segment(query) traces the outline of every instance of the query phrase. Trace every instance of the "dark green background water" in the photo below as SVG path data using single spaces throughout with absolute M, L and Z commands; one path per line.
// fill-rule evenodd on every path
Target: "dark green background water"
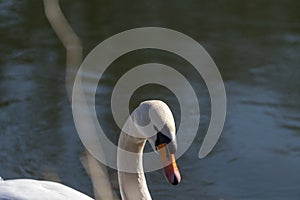
M 190 74 L 192 81 L 199 81 L 198 95 L 202 110 L 200 131 L 194 143 L 178 161 L 184 181 L 177 187 L 169 186 L 164 179 L 161 171 L 147 174 L 148 184 L 154 199 L 202 199 L 215 200 L 224 199 L 253 200 L 300 199 L 300 53 L 300 1 L 244 1 L 232 0 L 202 1 L 198 0 L 150 1 L 145 0 L 131 1 L 62 0 L 62 9 L 75 30 L 81 38 L 85 55 L 103 40 L 119 32 L 136 27 L 153 26 L 170 28 L 185 33 L 199 42 L 209 53 L 216 63 L 225 82 L 228 100 L 228 109 L 225 127 L 217 146 L 209 156 L 199 161 L 197 156 L 202 137 L 209 123 L 210 111 L 209 97 L 202 80 Z M 44 13 L 42 1 L 34 0 L 13 1 L 0 0 L 0 174 L 4 179 L 19 178 L 28 178 L 45 179 L 55 173 L 63 183 L 92 195 L 91 183 L 79 160 L 80 156 L 84 149 L 76 132 L 64 85 L 65 67 L 65 50 L 46 20 Z M 109 109 L 109 101 L 103 98 L 108 94 L 116 77 L 125 69 L 121 67 L 151 61 L 156 61 L 180 67 L 185 67 L 181 60 L 165 53 L 146 51 L 134 53 L 115 63 L 115 67 L 106 74 L 107 86 L 99 89 L 97 98 L 99 119 L 103 119 L 104 126 L 114 132 Z M 169 104 L 177 103 L 172 94 L 163 88 L 145 86 L 136 92 L 132 105 L 136 105 L 140 100 L 152 97 L 169 100 Z M 115 170 L 110 170 L 111 178 L 116 183 Z M 175 115 L 179 113 L 175 106 Z

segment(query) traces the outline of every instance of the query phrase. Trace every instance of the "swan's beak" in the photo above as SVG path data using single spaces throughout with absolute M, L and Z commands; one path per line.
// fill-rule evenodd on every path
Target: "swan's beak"
M 156 147 L 158 151 L 163 167 L 164 165 L 164 170 L 165 176 L 169 183 L 173 184 L 171 185 L 176 185 L 180 183 L 181 178 L 180 173 L 177 166 L 176 161 L 174 154 L 170 154 L 166 146 L 168 144 L 164 143 L 162 144 L 161 144 Z

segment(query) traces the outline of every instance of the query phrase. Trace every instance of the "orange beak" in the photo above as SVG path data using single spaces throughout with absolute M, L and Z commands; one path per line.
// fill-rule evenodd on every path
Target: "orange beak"
M 158 153 L 159 153 L 162 164 L 164 167 L 164 172 L 165 176 L 169 183 L 173 184 L 171 185 L 177 185 L 179 182 L 180 184 L 181 178 L 180 173 L 177 166 L 174 154 L 170 154 L 166 146 L 168 144 L 164 143 L 157 146 Z

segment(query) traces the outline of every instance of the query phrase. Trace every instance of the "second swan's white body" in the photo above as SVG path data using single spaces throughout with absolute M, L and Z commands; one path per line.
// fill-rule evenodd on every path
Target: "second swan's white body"
M 48 181 L 41 181 L 29 179 L 18 179 L 14 180 L 8 180 L 0 182 L 0 200 L 94 200 L 86 195 L 78 191 L 66 186 L 59 183 Z

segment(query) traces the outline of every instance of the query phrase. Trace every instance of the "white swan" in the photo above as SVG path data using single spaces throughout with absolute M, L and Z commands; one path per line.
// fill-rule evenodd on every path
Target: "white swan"
M 118 163 L 118 168 L 123 169 L 127 167 L 128 163 L 133 164 L 137 173 L 131 173 L 118 170 L 119 185 L 121 196 L 123 200 L 151 200 L 151 198 L 146 182 L 142 165 L 142 155 L 145 143 L 147 139 L 154 148 L 157 149 L 162 163 L 164 167 L 165 177 L 171 184 L 175 185 L 179 183 L 181 179 L 179 171 L 176 165 L 174 156 L 177 146 L 175 135 L 175 125 L 173 116 L 169 108 L 164 102 L 157 100 L 143 101 L 134 111 L 131 115 L 134 124 L 127 124 L 126 131 L 123 129 L 119 138 Z M 30 179 L 23 179 L 9 180 L 3 181 L 0 177 L 0 200 L 52 200 L 93 200 L 90 197 L 71 188 L 56 182 L 32 180 Z M 127 158 L 122 157 L 123 150 L 129 151 L 135 153 L 133 157 Z M 153 136 L 150 132 L 154 130 L 156 131 Z M 133 132 L 126 134 L 129 130 Z M 150 131 L 147 133 L 144 131 Z

